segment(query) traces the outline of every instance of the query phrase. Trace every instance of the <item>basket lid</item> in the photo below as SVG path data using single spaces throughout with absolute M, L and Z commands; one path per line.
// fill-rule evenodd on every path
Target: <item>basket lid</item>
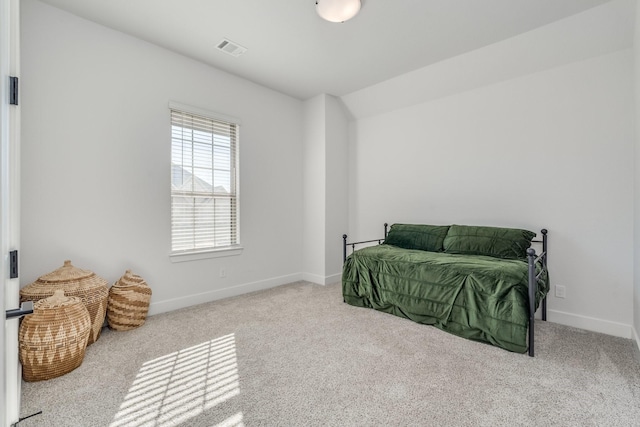
M 107 281 L 93 272 L 76 268 L 67 259 L 63 266 L 52 272 L 39 277 L 36 281 L 26 286 L 20 290 L 21 300 L 37 300 L 48 297 L 53 295 L 53 291 L 57 289 L 63 289 L 66 295 L 73 296 L 78 296 L 83 298 L 104 296 L 108 294 Z
M 142 286 L 147 286 L 145 280 L 141 277 L 135 274 L 129 269 L 125 271 L 125 273 L 113 286 L 119 287 Z
M 83 270 L 73 266 L 70 260 L 65 260 L 63 266 L 51 272 L 39 277 L 37 281 L 40 282 L 52 283 L 69 282 L 79 281 L 96 274 L 87 270 Z
M 42 299 L 38 301 L 34 304 L 34 310 L 51 309 L 56 309 L 77 304 L 82 304 L 81 298 L 66 296 L 63 289 L 57 289 L 53 295 L 47 298 Z

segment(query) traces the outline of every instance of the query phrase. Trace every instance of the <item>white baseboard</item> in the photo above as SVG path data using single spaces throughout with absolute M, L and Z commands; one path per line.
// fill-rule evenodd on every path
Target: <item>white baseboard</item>
M 548 315 L 547 319 L 552 322 L 574 327 L 591 331 L 629 339 L 632 339 L 634 334 L 633 327 L 629 325 L 591 317 L 553 310 L 548 310 Z M 638 338 L 636 334 L 636 343 Z
M 342 273 L 339 273 L 335 274 L 325 277 L 325 285 L 337 283 L 337 282 L 341 281 Z
M 316 284 L 319 284 L 324 285 L 324 277 L 320 275 L 309 273 L 302 273 L 302 280 Z
M 297 281 L 304 280 L 300 272 L 295 274 L 287 275 L 254 282 L 211 291 L 152 303 L 150 304 L 149 315 L 153 315 L 175 310 L 225 298 L 236 296 L 251 292 L 267 289 Z
M 637 348 L 638 346 L 638 350 L 640 353 L 640 338 L 638 334 L 638 332 L 633 326 L 632 328 L 633 338 L 634 338 Z
M 340 281 L 342 273 L 339 273 L 327 276 L 323 276 L 310 273 L 302 273 L 302 280 L 308 281 L 316 284 L 325 285 L 336 283 Z

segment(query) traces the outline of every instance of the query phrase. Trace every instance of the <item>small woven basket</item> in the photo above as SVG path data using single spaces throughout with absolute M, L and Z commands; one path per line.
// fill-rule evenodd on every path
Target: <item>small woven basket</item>
M 109 292 L 109 296 L 107 310 L 107 321 L 110 328 L 117 331 L 124 331 L 136 328 L 144 324 L 148 313 L 152 291 L 141 277 L 132 273 L 131 270 L 126 270 L 125 274 L 112 286 Z
M 34 313 L 26 316 L 21 323 L 19 330 L 19 357 L 23 367 L 23 377 L 25 381 L 31 382 L 51 379 L 66 374 L 81 365 L 84 357 L 88 338 L 91 328 L 91 320 L 87 309 L 79 297 L 66 297 L 63 290 L 56 290 L 53 296 L 37 301 L 34 305 Z
M 105 319 L 108 296 L 108 282 L 90 271 L 75 268 L 68 259 L 62 267 L 38 278 L 35 282 L 31 283 L 20 290 L 21 302 L 28 301 L 36 301 L 53 295 L 55 290 L 62 289 L 66 295 L 79 297 L 85 305 L 91 318 L 91 329 L 88 340 L 88 345 L 98 340 Z

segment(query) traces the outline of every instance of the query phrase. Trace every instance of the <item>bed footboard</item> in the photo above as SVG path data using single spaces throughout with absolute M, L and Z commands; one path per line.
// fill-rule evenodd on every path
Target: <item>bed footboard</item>
M 531 248 L 527 249 L 528 269 L 528 285 L 529 307 L 529 324 L 528 328 L 529 348 L 528 352 L 529 356 L 534 357 L 534 350 L 535 346 L 534 331 L 536 304 L 536 297 L 539 279 L 543 274 L 548 273 L 547 266 L 547 235 L 548 231 L 542 228 L 541 232 L 542 236 L 542 241 L 534 240 L 534 242 L 542 243 L 542 252 L 537 257 L 535 249 Z M 542 320 L 546 322 L 547 314 L 546 294 L 541 303 L 542 307 Z M 540 270 L 537 271 L 536 265 L 540 265 Z
M 347 234 L 343 234 L 342 239 L 343 237 L 343 264 L 346 260 L 347 256 L 347 249 L 350 245 L 352 253 L 355 249 L 356 244 L 357 245 L 376 242 L 380 244 L 387 238 L 388 228 L 388 223 L 384 223 L 384 236 L 383 238 L 364 241 L 354 242 L 347 242 L 347 238 L 348 238 Z

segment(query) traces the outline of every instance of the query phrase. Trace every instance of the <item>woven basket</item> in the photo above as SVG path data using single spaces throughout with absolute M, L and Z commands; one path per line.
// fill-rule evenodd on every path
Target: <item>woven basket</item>
M 80 297 L 88 310 L 91 320 L 91 330 L 88 340 L 88 345 L 98 340 L 105 319 L 108 296 L 108 282 L 90 271 L 77 268 L 71 265 L 71 261 L 67 260 L 63 266 L 52 272 L 40 277 L 35 281 L 20 290 L 21 302 L 28 301 L 35 301 L 52 296 L 55 290 L 60 289 L 64 291 L 65 295 Z
M 53 296 L 37 301 L 34 305 L 34 313 L 26 316 L 21 323 L 19 330 L 19 357 L 23 367 L 23 377 L 25 381 L 31 382 L 51 379 L 65 374 L 80 366 L 84 358 L 87 341 L 91 328 L 91 320 L 87 309 L 79 297 L 66 297 L 63 290 L 56 290 Z
M 127 270 L 125 273 L 110 289 L 107 309 L 107 320 L 110 328 L 117 331 L 122 331 L 134 329 L 144 324 L 148 312 L 152 291 L 141 277 L 132 273 L 131 270 Z

